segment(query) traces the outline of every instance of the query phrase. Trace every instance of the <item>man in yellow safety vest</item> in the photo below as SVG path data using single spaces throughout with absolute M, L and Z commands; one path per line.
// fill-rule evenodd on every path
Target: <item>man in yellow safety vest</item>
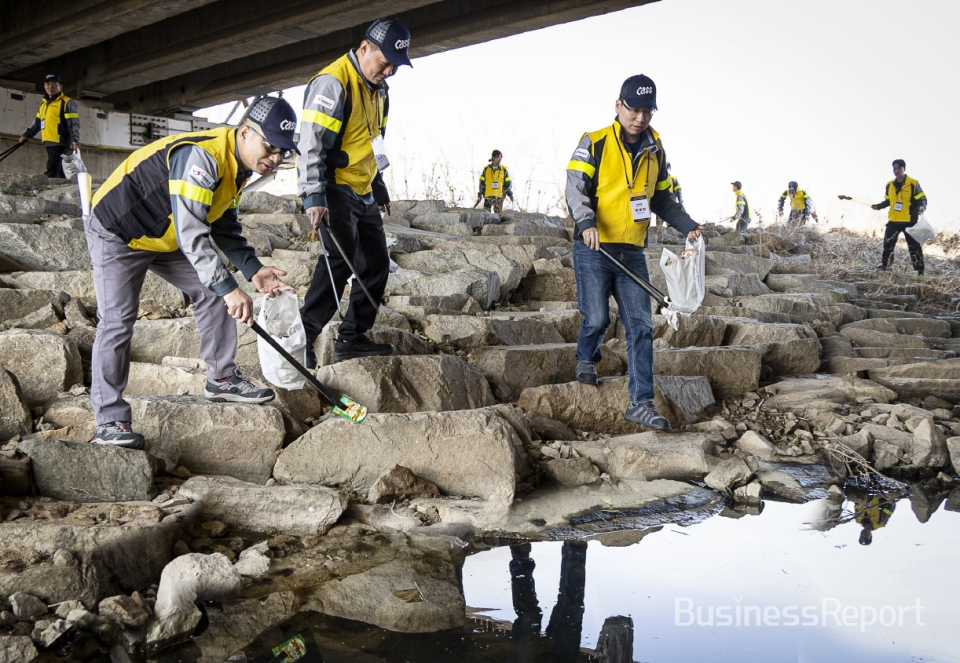
M 475 206 L 484 200 L 484 209 L 498 214 L 502 211 L 504 196 L 509 197 L 513 202 L 512 180 L 506 167 L 501 165 L 502 153 L 498 150 L 493 150 L 489 163 L 484 168 L 480 175 L 478 196 Z
M 927 207 L 927 198 L 918 181 L 906 175 L 904 159 L 896 159 L 892 163 L 895 178 L 887 183 L 884 202 L 872 205 L 873 210 L 889 208 L 888 217 L 883 243 L 881 263 L 876 268 L 883 271 L 890 268 L 895 247 L 900 233 L 904 235 L 913 267 L 919 275 L 924 275 L 924 264 L 922 246 L 906 230 L 914 226 Z
M 63 94 L 61 80 L 57 74 L 47 74 L 44 79 L 45 94 L 41 102 L 33 124 L 20 136 L 19 140 L 22 144 L 39 133 L 43 145 L 47 151 L 46 176 L 64 178 L 61 157 L 69 150 L 76 150 L 80 143 L 80 129 L 79 116 L 76 102 Z

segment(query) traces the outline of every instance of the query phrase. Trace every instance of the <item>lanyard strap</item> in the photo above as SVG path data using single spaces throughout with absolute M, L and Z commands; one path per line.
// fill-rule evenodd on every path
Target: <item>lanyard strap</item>
M 628 192 L 632 193 L 637 179 L 639 175 L 639 169 L 638 167 L 634 173 L 633 163 L 635 160 L 631 152 L 631 166 L 628 172 L 626 161 L 624 158 L 624 152 L 627 151 L 625 144 L 620 141 L 619 132 L 615 124 L 613 126 L 614 130 L 613 132 L 617 143 L 622 164 L 624 168 L 625 182 L 628 188 Z M 633 178 L 631 181 L 629 172 L 633 174 Z
M 365 95 L 366 87 L 362 82 L 359 85 L 359 94 L 361 98 L 361 104 L 363 109 L 365 125 L 368 131 L 368 135 L 371 140 L 374 138 L 370 125 L 367 112 Z M 376 110 L 376 118 L 378 133 L 379 135 L 382 121 L 380 117 L 380 107 L 377 103 Z

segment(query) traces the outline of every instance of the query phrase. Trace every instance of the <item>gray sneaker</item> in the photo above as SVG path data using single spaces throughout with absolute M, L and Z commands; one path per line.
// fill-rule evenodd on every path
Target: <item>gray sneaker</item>
M 231 402 L 261 404 L 274 400 L 275 394 L 273 390 L 259 387 L 245 379 L 238 370 L 232 378 L 221 381 L 207 381 L 203 394 L 205 398 L 214 402 Z
M 596 366 L 593 362 L 578 361 L 576 368 L 575 375 L 578 381 L 586 384 L 597 385 L 599 380 Z
M 133 432 L 131 426 L 130 422 L 117 421 L 98 425 L 94 436 L 89 443 L 140 450 L 144 449 L 145 443 L 144 438 L 141 434 Z
M 658 413 L 652 401 L 647 403 L 632 404 L 627 408 L 624 419 L 629 422 L 639 424 L 652 429 L 660 431 L 667 431 L 671 430 L 671 426 L 670 421 Z

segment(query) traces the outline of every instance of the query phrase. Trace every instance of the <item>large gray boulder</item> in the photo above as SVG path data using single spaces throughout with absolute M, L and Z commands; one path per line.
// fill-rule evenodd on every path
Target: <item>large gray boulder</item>
M 264 214 L 295 214 L 298 210 L 300 203 L 299 199 L 293 196 L 278 196 L 260 191 L 245 193 L 241 199 L 239 209 L 242 217 L 255 213 Z
M 771 368 L 774 375 L 784 375 L 807 374 L 817 372 L 821 362 L 820 352 L 821 348 L 816 332 L 808 325 L 784 324 L 767 324 L 742 318 L 728 320 L 723 345 L 734 346 L 752 346 L 761 351 L 761 363 Z
M 32 224 L 37 217 L 43 215 L 63 215 L 80 216 L 80 210 L 77 204 L 48 199 L 41 197 L 0 194 L 0 219 L 4 223 L 17 223 Z
M 512 503 L 516 484 L 515 477 L 523 444 L 513 428 L 494 408 L 445 412 L 424 412 L 408 414 L 371 414 L 361 426 L 336 417 L 321 423 L 283 450 L 274 468 L 274 478 L 283 483 L 307 483 L 346 487 L 365 495 L 383 473 L 399 464 L 435 484 L 444 494 L 483 498 L 503 511 Z
M 928 343 L 919 336 L 906 335 L 897 333 L 890 333 L 859 328 L 848 325 L 843 328 L 843 334 L 848 337 L 855 347 L 920 348 L 925 349 L 929 347 Z
M 553 326 L 536 319 L 524 317 L 513 319 L 497 317 L 481 317 L 457 315 L 429 315 L 424 325 L 424 336 L 441 345 L 451 345 L 459 349 L 470 349 L 480 346 L 507 345 L 513 346 L 563 343 L 564 339 Z
M 4 635 L 0 637 L 0 663 L 28 663 L 33 660 L 38 656 L 38 652 L 31 638 L 25 635 Z
M 41 271 L 76 270 L 90 269 L 90 261 L 84 232 L 73 229 L 38 225 L 0 224 L 0 252 L 30 270 Z
M 830 409 L 833 404 L 856 405 L 858 398 L 871 398 L 877 403 L 888 403 L 897 398 L 897 393 L 873 381 L 850 376 L 817 376 L 815 377 L 793 377 L 782 380 L 767 386 L 766 390 L 769 395 L 765 403 L 767 407 L 801 413 L 805 413 L 809 410 Z
M 93 281 L 93 272 L 89 269 L 49 272 L 23 272 L 14 274 L 9 277 L 18 288 L 66 292 L 73 297 L 95 304 L 96 296 Z M 152 272 L 147 272 L 140 294 L 141 301 L 152 300 L 162 305 L 174 308 L 184 307 L 184 298 L 181 291 Z
M 577 296 L 574 270 L 569 268 L 540 274 L 530 274 L 522 279 L 519 288 L 513 298 L 520 301 L 566 301 L 573 302 L 577 301 Z
M 525 413 L 538 413 L 563 423 L 577 430 L 587 430 L 611 434 L 629 434 L 643 431 L 645 427 L 625 421 L 623 417 L 630 400 L 627 376 L 601 379 L 598 386 L 588 385 L 578 382 L 546 385 L 524 389 L 516 403 Z M 671 421 L 673 426 L 682 426 L 694 423 L 699 419 L 704 409 L 715 402 L 709 383 L 705 377 L 654 376 L 655 397 L 654 402 L 659 412 Z
M 375 343 L 391 343 L 394 347 L 393 355 L 424 355 L 433 353 L 434 349 L 430 343 L 422 338 L 408 331 L 379 324 L 377 324 L 365 333 Z M 333 356 L 339 331 L 340 321 L 334 321 L 327 324 L 316 341 L 314 348 L 319 365 L 329 365 L 333 363 Z
M 928 337 L 950 338 L 952 330 L 949 321 L 930 318 L 869 318 L 863 320 L 852 322 L 840 328 L 841 333 L 848 329 L 863 329 L 894 334 L 917 335 Z
M 347 496 L 337 490 L 315 485 L 284 485 L 262 486 L 227 477 L 209 476 L 196 476 L 181 485 L 178 495 L 199 501 L 204 516 L 243 530 L 302 537 L 323 535 L 334 525 L 347 506 Z
M 531 311 L 491 311 L 491 318 L 495 319 L 526 320 L 531 319 L 540 321 L 553 327 L 560 335 L 565 343 L 577 343 L 582 316 L 578 310 L 574 308 L 548 310 L 544 309 Z M 611 326 L 615 333 L 616 327 L 616 318 L 611 314 Z M 611 335 L 608 328 L 607 336 Z
M 401 270 L 389 276 L 386 291 L 391 298 L 398 295 L 409 296 L 429 296 L 468 295 L 478 302 L 482 308 L 488 309 L 500 298 L 500 279 L 496 272 L 469 267 L 440 274 L 431 274 L 413 270 Z
M 281 279 L 293 288 L 305 288 L 310 286 L 317 264 L 317 260 L 311 258 L 305 253 L 302 258 L 289 258 L 267 257 L 261 258 L 262 264 L 280 269 L 287 273 Z M 320 266 L 325 271 L 326 267 Z
M 498 299 L 504 299 L 518 286 L 525 272 L 519 262 L 501 254 L 477 250 L 467 249 L 463 250 L 437 250 L 423 251 L 410 254 L 396 254 L 393 259 L 403 268 L 428 273 L 446 273 L 470 267 L 493 272 L 500 277 L 500 290 Z
M 144 452 L 104 445 L 34 438 L 25 440 L 20 445 L 20 451 L 31 458 L 34 478 L 40 494 L 61 500 L 78 502 L 147 501 L 155 497 L 154 477 L 156 470 L 156 460 Z
M 52 307 L 59 315 L 63 312 L 61 293 L 52 291 L 4 288 L 0 288 L 0 323 L 6 323 L 10 327 L 9 321 L 25 318 L 31 314 L 47 307 Z
M 487 406 L 495 403 L 487 381 L 477 369 L 454 355 L 367 357 L 320 367 L 316 374 L 319 380 L 337 394 L 345 393 L 368 407 L 371 412 L 410 412 L 460 410 Z
M 707 276 L 722 275 L 757 274 L 760 280 L 765 279 L 770 271 L 773 264 L 772 260 L 745 254 L 740 254 L 724 251 L 707 251 L 705 257 L 705 272 Z
M 512 401 L 517 399 L 524 388 L 550 384 L 575 381 L 576 357 L 576 344 L 557 344 L 510 346 L 493 346 L 477 347 L 469 354 L 469 362 L 490 381 L 495 395 L 500 401 Z M 623 368 L 619 358 L 605 346 L 601 346 L 602 359 L 597 366 L 598 374 L 603 377 L 621 374 Z
M 181 464 L 195 474 L 226 475 L 245 481 L 262 484 L 268 480 L 284 439 L 285 432 L 283 418 L 278 409 L 267 406 L 227 403 L 213 403 L 197 397 L 132 396 L 127 398 L 131 405 L 134 430 L 144 435 L 148 453 L 164 461 L 169 469 Z M 86 427 L 91 430 L 93 423 L 93 411 L 88 397 L 66 397 L 45 409 L 44 420 L 60 427 Z
M 38 330 L 22 330 L 15 329 L 0 332 L 0 364 L 16 376 L 21 388 L 24 403 L 30 406 L 43 404 L 56 399 L 59 392 L 67 391 L 72 387 L 83 382 L 81 358 L 75 343 L 68 338 L 53 332 Z
M 164 357 L 198 358 L 199 336 L 195 318 L 174 318 L 176 319 L 139 320 L 135 323 L 131 346 L 131 361 L 160 364 Z
M 30 411 L 24 403 L 21 390 L 11 373 L 8 372 L 0 362 L 0 441 L 9 439 L 17 435 L 25 435 L 31 432 L 33 423 Z
M 672 375 L 705 376 L 709 381 L 715 397 L 720 399 L 735 398 L 758 388 L 761 364 L 761 356 L 759 351 L 752 348 L 722 347 L 718 348 L 690 348 L 670 350 L 662 350 L 654 352 L 654 374 L 659 375 Z
M 933 361 L 923 361 L 869 370 L 868 374 L 870 379 L 895 391 L 901 398 L 932 395 L 953 402 L 960 402 L 960 357 Z
M 521 245 L 484 242 L 479 238 L 470 238 L 461 240 L 433 242 L 430 247 L 435 250 L 452 251 L 474 251 L 478 250 L 485 253 L 497 253 L 518 263 L 521 268 L 521 276 L 528 274 L 532 269 L 535 260 L 553 257 L 546 247 L 532 244 Z
M 639 480 L 671 479 L 676 480 L 700 480 L 709 470 L 703 450 L 706 433 L 663 433 L 650 431 L 619 437 L 614 437 L 598 441 L 578 442 L 570 443 L 580 455 L 587 457 L 603 471 L 618 479 Z
M 739 305 L 746 308 L 761 312 L 785 315 L 789 317 L 790 321 L 799 324 L 808 323 L 818 320 L 829 320 L 829 313 L 825 310 L 826 302 L 822 302 L 813 294 L 771 294 L 752 297 L 743 297 L 736 299 Z
M 734 455 L 720 461 L 704 478 L 704 483 L 715 490 L 722 492 L 729 492 L 747 483 L 754 473 L 742 458 Z
M 654 328 L 654 339 L 660 339 L 671 348 L 702 347 L 715 347 L 723 344 L 723 339 L 727 324 L 724 319 L 705 315 L 679 316 L 677 330 L 670 325 L 665 316 L 657 314 L 653 316 Z M 625 341 L 626 337 L 625 329 L 621 322 L 618 326 L 618 337 Z

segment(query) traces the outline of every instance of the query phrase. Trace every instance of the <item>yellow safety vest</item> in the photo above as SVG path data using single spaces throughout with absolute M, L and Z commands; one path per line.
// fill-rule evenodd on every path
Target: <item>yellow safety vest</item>
M 801 211 L 806 207 L 804 202 L 809 196 L 803 190 L 799 190 L 794 194 L 790 194 L 789 191 L 785 192 L 785 196 L 790 197 L 791 210 Z
M 485 188 L 484 193 L 484 197 L 504 197 L 504 192 L 506 167 L 501 165 L 495 171 L 491 165 L 487 165 L 484 169 L 483 174 Z
M 221 218 L 227 210 L 238 207 L 241 194 L 236 182 L 240 166 L 236 157 L 236 130 L 228 126 L 207 131 L 185 133 L 165 137 L 135 151 L 116 169 L 94 195 L 93 204 L 94 212 L 104 227 L 128 242 L 129 248 L 157 252 L 171 252 L 179 249 L 169 195 L 181 195 L 210 206 L 206 220 L 210 224 Z M 214 158 L 218 166 L 218 179 L 212 192 L 188 181 L 169 179 L 169 155 L 173 148 L 190 144 L 199 146 Z
M 744 212 L 741 218 L 746 219 L 751 218 L 750 211 L 750 206 L 747 198 L 744 193 L 741 189 L 736 192 L 737 197 L 735 203 L 735 207 L 733 216 L 735 217 L 739 211 L 740 199 L 741 195 L 743 198 Z
M 911 203 L 914 198 L 917 182 L 918 181 L 906 175 L 905 180 L 898 193 L 895 186 L 895 180 L 888 181 L 886 199 L 890 204 L 888 215 L 888 222 L 902 222 L 906 223 L 911 221 Z M 922 193 L 915 197 L 920 198 L 925 194 Z M 900 206 L 900 210 L 896 210 L 898 203 Z
M 386 125 L 385 103 L 387 94 L 385 89 L 370 90 L 351 61 L 349 55 L 345 54 L 319 72 L 310 80 L 324 74 L 333 76 L 343 85 L 346 97 L 345 106 L 346 120 L 341 121 L 316 112 L 317 117 L 303 117 L 341 135 L 339 149 L 348 156 L 346 166 L 335 165 L 334 176 L 336 183 L 350 186 L 358 195 L 366 195 L 372 191 L 372 183 L 378 171 L 371 141 L 378 136 Z
M 62 93 L 52 100 L 48 100 L 44 97 L 41 101 L 36 118 L 40 120 L 41 130 L 40 138 L 44 142 L 57 143 L 70 142 L 70 136 L 65 124 L 61 130 L 61 121 L 68 119 L 78 119 L 78 113 L 66 112 L 66 104 L 71 100 Z
M 598 161 L 595 172 L 585 172 L 594 181 L 596 206 L 595 212 L 600 243 L 620 243 L 645 246 L 649 221 L 634 222 L 631 199 L 636 196 L 646 196 L 649 202 L 656 191 L 670 189 L 670 179 L 657 180 L 663 148 L 657 132 L 650 128 L 657 150 L 652 152 L 647 148 L 641 153 L 636 171 L 627 167 L 633 165 L 633 156 L 623 143 L 621 137 L 621 125 L 616 120 L 613 125 L 594 132 L 589 132 L 592 156 Z M 602 145 L 598 159 L 597 150 L 598 144 Z

